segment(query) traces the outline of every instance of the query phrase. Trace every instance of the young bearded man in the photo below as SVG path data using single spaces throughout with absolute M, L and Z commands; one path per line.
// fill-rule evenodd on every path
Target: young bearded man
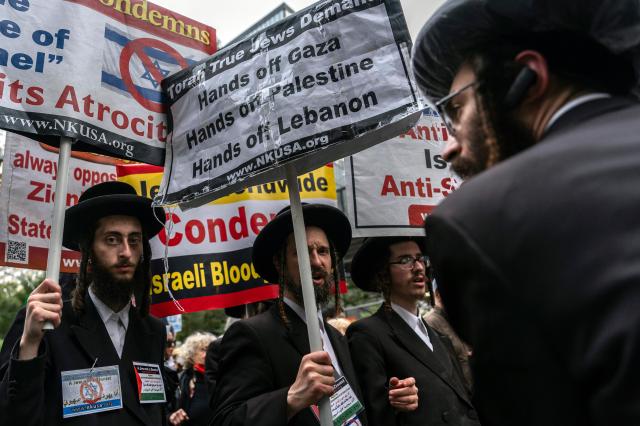
M 82 255 L 78 281 L 71 300 L 63 302 L 59 285 L 51 279 L 44 280 L 30 295 L 25 310 L 20 311 L 8 335 L 22 335 L 19 339 L 4 342 L 1 368 L 0 399 L 0 424 L 31 425 L 145 425 L 152 426 L 165 424 L 164 396 L 139 393 L 139 385 L 149 383 L 147 379 L 139 380 L 138 370 L 149 368 L 153 382 L 162 389 L 163 354 L 165 342 L 165 328 L 160 321 L 148 315 L 150 278 L 149 265 L 151 254 L 148 240 L 161 230 L 164 217 L 163 209 L 152 209 L 150 199 L 138 196 L 129 184 L 109 182 L 90 187 L 79 199 L 79 203 L 66 211 L 63 244 L 68 248 L 81 251 Z M 54 331 L 43 331 L 43 324 L 48 321 L 54 325 Z

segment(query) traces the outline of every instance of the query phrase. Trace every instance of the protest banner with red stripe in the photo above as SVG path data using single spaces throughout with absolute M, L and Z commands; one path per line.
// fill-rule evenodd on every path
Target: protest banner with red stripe
M 165 230 L 151 241 L 153 256 L 151 264 L 152 274 L 152 301 L 151 312 L 158 317 L 182 313 L 171 298 L 169 290 L 186 312 L 223 308 L 278 297 L 278 286 L 267 283 L 256 273 L 251 261 L 251 249 L 255 238 L 262 228 L 283 208 L 288 205 L 288 191 L 283 180 L 247 188 L 224 197 L 196 209 L 186 210 L 166 208 L 170 229 L 168 235 Z M 304 202 L 336 205 L 336 188 L 332 166 L 326 166 L 299 177 L 298 184 Z M 162 168 L 146 165 L 118 165 L 119 180 L 129 183 L 142 195 L 152 197 L 157 193 L 162 177 Z M 167 256 L 168 272 L 164 270 L 165 247 Z M 168 288 L 164 285 L 166 279 Z

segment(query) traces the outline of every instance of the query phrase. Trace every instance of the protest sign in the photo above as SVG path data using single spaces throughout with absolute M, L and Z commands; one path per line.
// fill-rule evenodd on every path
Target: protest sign
M 416 125 L 404 134 L 349 157 L 345 162 L 346 175 L 345 188 L 349 216 L 354 232 L 354 236 L 415 236 L 424 235 L 423 222 L 432 209 L 459 185 L 459 181 L 451 171 L 441 155 L 449 136 L 445 125 L 433 110 L 427 108 Z
M 295 161 L 296 172 L 300 174 L 373 145 L 405 131 L 417 120 L 418 100 L 408 71 L 411 42 L 398 0 L 335 0 L 320 2 L 280 21 L 259 34 L 232 46 L 203 61 L 164 80 L 162 84 L 170 109 L 172 135 L 167 151 L 165 175 L 156 205 L 181 203 L 189 208 L 248 186 L 285 178 L 284 164 Z
M 165 270 L 164 265 L 165 247 L 168 261 L 167 283 L 174 297 L 187 312 L 228 307 L 278 297 L 278 286 L 266 283 L 255 271 L 251 261 L 251 249 L 255 238 L 262 228 L 283 208 L 288 204 L 288 191 L 284 181 L 276 181 L 242 190 L 195 209 L 183 211 L 179 209 L 167 210 L 170 227 L 169 236 L 164 230 L 155 238 L 151 240 L 152 256 L 151 266 L 152 276 L 151 294 L 152 298 L 151 312 L 158 317 L 182 313 L 173 302 L 169 293 L 164 287 Z M 304 202 L 336 205 L 335 179 L 332 166 L 325 166 L 298 178 L 298 185 Z M 152 196 L 157 193 L 162 175 L 162 168 L 145 165 L 118 165 L 118 179 L 132 185 L 140 195 Z
M 117 1 L 113 0 L 50 0 L 44 1 L 13 0 L 0 2 L 0 127 L 29 135 L 56 146 L 60 135 L 79 139 L 72 149 L 93 151 L 116 157 L 163 165 L 167 126 L 160 88 L 161 79 L 215 52 L 216 41 L 214 29 L 144 0 Z
M 7 132 L 3 165 L 2 186 L 0 193 L 0 265 L 45 270 L 47 263 L 47 256 L 51 231 L 51 212 L 55 197 L 55 182 L 59 171 L 57 164 L 58 154 L 56 149 L 11 132 Z M 70 161 L 69 173 L 70 181 L 64 205 L 68 207 L 76 204 L 83 191 L 96 184 L 116 179 L 116 160 L 108 157 L 76 152 Z M 61 267 L 62 272 L 77 272 L 79 265 L 79 253 L 63 249 Z

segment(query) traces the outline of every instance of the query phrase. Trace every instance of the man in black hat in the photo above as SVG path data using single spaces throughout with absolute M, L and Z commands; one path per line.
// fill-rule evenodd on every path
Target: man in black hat
M 11 329 L 21 331 L 21 338 L 2 347 L 8 361 L 0 368 L 0 424 L 43 425 L 159 425 L 165 423 L 162 371 L 165 328 L 160 321 L 148 315 L 150 278 L 149 263 L 151 255 L 149 240 L 162 229 L 164 214 L 161 208 L 152 209 L 150 199 L 138 196 L 130 185 L 118 182 L 106 182 L 88 189 L 79 199 L 79 203 L 66 210 L 63 245 L 82 252 L 80 271 L 77 284 L 70 301 L 62 301 L 60 287 L 51 279 L 44 280 L 30 295 L 26 307 L 18 315 Z M 42 330 L 46 321 L 53 323 L 55 330 L 47 332 Z
M 495 425 L 583 425 L 640 424 L 640 308 L 640 222 L 637 215 L 640 210 L 640 104 L 630 95 L 637 82 L 633 67 L 637 61 L 640 5 L 637 1 L 549 1 L 452 0 L 444 4 L 425 25 L 415 42 L 413 64 L 419 86 L 439 111 L 454 136 L 444 154 L 458 173 L 472 178 L 447 198 L 425 221 L 427 244 L 446 310 L 457 333 L 473 347 L 474 398 L 483 423 Z
M 460 367 L 449 351 L 451 342 L 440 336 L 423 321 L 418 310 L 418 302 L 424 298 L 430 277 L 430 265 L 428 257 L 424 256 L 420 239 L 408 237 L 367 238 L 354 257 L 351 266 L 351 277 L 356 285 L 366 291 L 382 292 L 384 299 L 383 304 L 375 314 L 352 324 L 347 331 L 350 348 L 357 375 L 364 393 L 365 404 L 370 425 L 390 426 L 395 425 L 430 425 L 448 423 L 459 425 L 478 425 L 477 416 L 463 383 Z M 394 398 L 405 404 L 401 411 L 390 405 Z M 403 385 L 408 381 L 414 382 L 413 393 L 406 392 L 412 388 Z
M 234 323 L 225 334 L 222 341 L 218 378 L 213 406 L 215 410 L 213 425 L 274 425 L 317 425 L 318 421 L 311 409 L 322 397 L 332 395 L 336 378 L 343 376 L 361 401 L 360 395 L 346 340 L 318 314 L 324 350 L 310 353 L 291 214 L 287 207 L 264 227 L 254 242 L 252 255 L 255 268 L 266 281 L 280 284 L 280 297 L 278 303 L 262 314 Z M 307 204 L 302 206 L 316 300 L 319 308 L 327 305 L 332 287 L 337 285 L 337 263 L 348 249 L 351 239 L 351 227 L 345 215 L 334 207 L 317 204 Z M 364 417 L 360 415 L 359 421 L 364 424 Z

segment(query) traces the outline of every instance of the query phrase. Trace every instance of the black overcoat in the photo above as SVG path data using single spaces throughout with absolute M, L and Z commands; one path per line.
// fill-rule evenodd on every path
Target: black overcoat
M 221 353 L 213 407 L 215 411 L 213 426 L 239 426 L 243 425 L 262 426 L 315 426 L 319 424 L 310 408 L 304 409 L 287 422 L 286 405 L 288 388 L 294 383 L 302 357 L 310 351 L 306 326 L 295 312 L 285 305 L 285 311 L 290 324 L 287 329 L 278 314 L 278 306 L 274 305 L 267 311 L 254 317 L 236 322 L 229 329 L 222 338 Z M 362 397 L 358 386 L 350 356 L 346 338 L 325 322 L 325 326 L 343 373 L 361 401 Z M 366 425 L 366 419 L 362 418 L 362 422 Z
M 461 379 L 461 371 L 445 345 L 451 342 L 443 342 L 433 330 L 426 325 L 433 348 L 433 352 L 397 313 L 382 306 L 374 315 L 351 324 L 347 331 L 352 358 L 364 397 L 370 426 L 418 425 L 425 426 L 450 424 L 457 425 L 479 425 L 476 413 Z M 418 408 L 414 411 L 405 413 L 397 412 L 389 405 L 388 384 L 391 377 L 402 379 L 414 376 L 418 390 Z
M 469 180 L 445 200 L 426 221 L 427 248 L 452 325 L 474 349 L 473 365 L 475 402 L 484 425 L 640 425 L 640 213 L 640 104 L 630 100 L 615 97 L 589 101 L 565 113 L 547 132 L 538 144 Z
M 155 426 L 165 424 L 165 403 L 139 404 L 137 386 L 133 365 L 133 361 L 157 364 L 163 370 L 163 352 L 166 339 L 165 328 L 159 320 L 150 316 L 142 318 L 134 308 L 130 309 L 128 325 L 121 360 L 119 358 L 106 329 L 91 299 L 88 295 L 85 299 L 85 311 L 78 317 L 73 310 L 70 302 L 64 302 L 61 326 L 46 333 L 40 346 L 38 357 L 27 361 L 17 361 L 16 357 L 24 322 L 24 309 L 19 312 L 4 342 L 0 370 L 0 425 L 39 426 L 47 425 L 126 426 Z M 63 419 L 62 414 L 61 371 L 91 368 L 97 358 L 96 367 L 118 365 L 123 399 L 123 409 Z

